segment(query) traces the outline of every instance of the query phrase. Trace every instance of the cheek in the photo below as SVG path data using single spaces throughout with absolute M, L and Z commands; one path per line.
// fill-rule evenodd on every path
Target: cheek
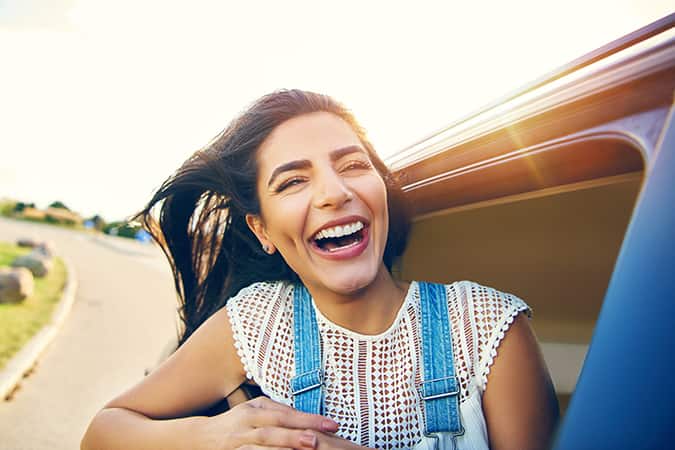
M 381 177 L 375 176 L 368 180 L 362 187 L 364 195 L 374 213 L 382 213 L 387 214 L 387 193 L 385 184 Z
M 377 182 L 372 185 L 371 191 L 371 205 L 374 214 L 379 215 L 382 223 L 382 227 L 385 237 L 388 233 L 389 224 L 388 205 L 388 199 L 386 187 L 384 180 L 378 176 L 377 178 Z
M 388 211 L 388 202 L 386 186 L 383 179 L 378 175 L 374 175 L 373 177 L 363 178 L 355 183 L 353 187 L 358 193 L 360 198 L 373 215 L 373 219 L 378 219 L 379 225 L 385 237 L 388 233 L 389 222 Z
M 276 245 L 281 248 L 287 248 L 291 242 L 301 238 L 303 232 L 306 214 L 307 202 L 300 193 L 282 198 L 278 198 L 268 201 L 261 205 L 267 225 L 268 234 L 272 240 L 277 240 Z

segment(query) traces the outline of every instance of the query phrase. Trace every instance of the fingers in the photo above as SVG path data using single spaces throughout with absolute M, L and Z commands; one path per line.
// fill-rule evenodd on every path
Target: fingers
M 263 427 L 249 430 L 234 436 L 234 440 L 244 444 L 238 448 L 254 448 L 263 447 L 267 450 L 274 448 L 283 448 L 312 450 L 316 448 L 317 442 L 316 436 L 310 431 L 299 430 L 277 427 Z
M 250 445 L 245 445 L 237 448 L 237 450 L 295 450 L 291 448 L 281 447 L 270 447 L 266 446 Z
M 312 429 L 325 432 L 333 433 L 338 430 L 339 426 L 336 422 L 323 416 L 301 412 L 290 407 L 263 397 L 259 397 L 241 405 L 248 408 L 246 412 L 251 420 L 251 424 L 256 427 L 263 427 L 270 426 L 297 429 Z
M 359 450 L 366 450 L 368 449 L 350 441 L 336 436 L 332 434 L 329 434 L 307 430 L 308 435 L 310 432 L 316 439 L 316 449 L 319 450 Z
M 268 409 L 272 409 L 276 410 L 285 411 L 294 410 L 290 406 L 274 401 L 268 398 L 263 396 L 259 396 L 245 403 L 251 407 Z
M 338 429 L 338 424 L 334 421 L 320 415 L 305 413 L 266 398 L 257 398 L 236 406 L 228 412 L 223 414 L 223 419 L 227 418 L 230 424 L 229 429 L 234 431 L 227 438 L 232 448 L 243 449 L 251 449 L 264 448 L 268 450 L 275 448 L 284 448 L 308 450 L 315 450 L 319 444 L 318 436 L 327 433 L 335 433 Z

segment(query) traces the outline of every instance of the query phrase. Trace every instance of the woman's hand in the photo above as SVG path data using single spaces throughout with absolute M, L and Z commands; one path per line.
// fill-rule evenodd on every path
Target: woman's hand
M 325 433 L 308 430 L 306 432 L 315 436 L 316 438 L 316 450 L 365 450 L 369 448 L 360 446 L 352 442 L 336 436 L 331 433 Z
M 322 449 L 343 448 L 362 448 L 360 447 L 344 447 L 330 446 L 337 438 L 328 434 L 337 431 L 338 427 L 337 423 L 323 416 L 304 413 L 264 397 L 259 397 L 238 405 L 228 411 L 216 416 L 205 418 L 195 432 L 196 449 L 205 450 L 264 449 L 278 448 L 297 449 L 316 449 L 320 444 Z

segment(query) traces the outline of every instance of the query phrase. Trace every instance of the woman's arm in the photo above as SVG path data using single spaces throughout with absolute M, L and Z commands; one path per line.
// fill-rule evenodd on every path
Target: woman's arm
M 191 337 L 159 366 L 133 387 L 105 405 L 105 408 L 123 408 L 135 411 L 153 419 L 175 418 L 188 415 L 218 401 L 236 389 L 245 380 L 245 373 L 234 346 L 233 335 L 226 309 L 222 308 L 205 322 Z
M 165 449 L 169 450 L 191 448 L 191 438 L 199 427 L 198 422 L 202 418 L 194 417 L 161 421 L 151 419 L 139 413 L 123 408 L 111 408 L 105 407 L 95 416 L 88 428 L 81 443 L 81 450 L 134 449 Z
M 236 389 L 245 378 L 244 370 L 235 349 L 227 311 L 223 308 L 206 321 L 177 351 L 139 383 L 107 404 L 93 419 L 82 441 L 81 448 L 89 450 L 122 449 L 229 449 L 250 443 L 278 447 L 307 448 L 302 441 L 304 428 L 333 432 L 337 430 L 337 424 L 320 416 L 304 414 L 265 398 L 254 399 L 215 417 L 189 417 L 178 419 L 171 418 L 187 416 L 220 400 Z
M 491 450 L 515 450 L 544 449 L 549 446 L 559 417 L 558 401 L 547 368 L 533 332 L 527 319 L 523 314 L 519 314 L 499 345 L 498 354 L 490 370 L 487 386 L 483 396 L 483 409 L 487 424 L 490 446 Z
M 259 449 L 270 448 L 316 449 L 323 442 L 322 448 L 354 448 L 350 447 L 326 447 L 325 443 L 337 441 L 336 437 L 318 432 L 333 433 L 339 428 L 336 423 L 321 416 L 303 413 L 264 397 L 258 397 L 217 416 L 211 417 L 192 417 L 164 420 L 153 420 L 141 414 L 122 408 L 105 408 L 99 412 L 87 431 L 81 445 L 82 449 L 106 450 L 110 449 L 215 450 L 231 450 L 247 447 Z M 316 438 L 321 435 L 322 441 Z

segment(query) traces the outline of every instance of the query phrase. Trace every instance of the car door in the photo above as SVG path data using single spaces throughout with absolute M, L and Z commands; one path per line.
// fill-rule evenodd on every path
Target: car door
M 667 378 L 675 365 L 669 346 L 675 336 L 673 241 L 675 235 L 673 186 L 673 95 L 675 84 L 674 14 L 590 53 L 576 61 L 403 150 L 387 161 L 401 180 L 415 216 L 409 246 L 396 268 L 402 278 L 447 282 L 468 278 L 524 297 L 534 311 L 533 326 L 541 342 L 564 414 L 556 448 L 666 448 L 667 425 L 675 423 L 672 412 L 673 389 Z
M 673 427 L 675 423 L 675 384 L 671 381 L 675 369 L 675 352 L 672 347 L 675 339 L 675 126 L 672 110 L 653 158 L 646 170 L 645 181 L 616 264 L 595 330 L 591 345 L 569 409 L 554 449 L 664 449 L 673 447 Z

